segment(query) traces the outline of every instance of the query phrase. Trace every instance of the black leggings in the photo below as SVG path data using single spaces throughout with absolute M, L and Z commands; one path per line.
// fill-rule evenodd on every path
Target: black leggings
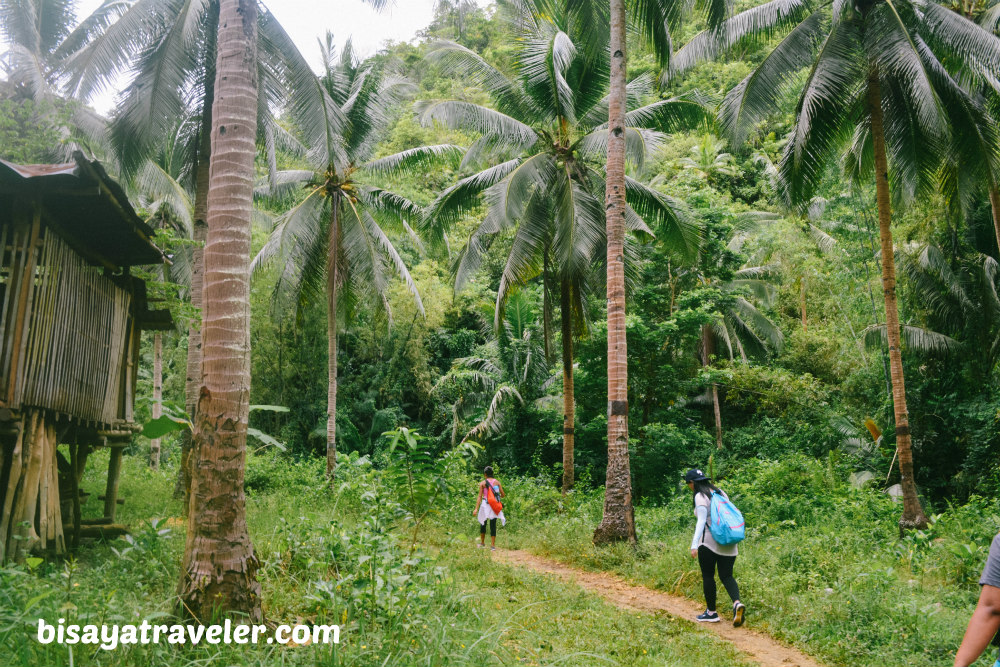
M 698 547 L 698 557 L 703 579 L 703 589 L 708 611 L 715 611 L 717 594 L 715 578 L 715 571 L 717 565 L 719 577 L 733 602 L 740 599 L 738 584 L 733 576 L 733 572 L 736 556 L 726 556 L 718 555 L 706 546 L 702 545 Z
M 496 536 L 496 529 L 497 519 L 496 518 L 492 519 L 489 519 L 490 531 L 490 535 L 494 537 Z M 486 529 L 486 524 L 485 522 L 480 525 L 480 534 L 485 537 Z

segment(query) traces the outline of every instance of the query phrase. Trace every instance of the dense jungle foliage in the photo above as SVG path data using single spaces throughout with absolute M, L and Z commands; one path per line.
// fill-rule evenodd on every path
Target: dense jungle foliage
M 433 21 L 413 43 L 391 43 L 370 60 L 325 41 L 326 85 L 376 71 L 393 85 L 378 107 L 383 132 L 351 144 L 359 169 L 346 176 L 324 171 L 290 139 L 303 131 L 295 112 L 280 113 L 257 159 L 253 251 L 274 250 L 272 260 L 255 262 L 251 298 L 251 431 L 246 477 L 250 531 L 260 559 L 266 617 L 342 623 L 350 638 L 343 647 L 194 649 L 178 654 L 156 646 L 72 656 L 65 648 L 20 641 L 34 619 L 68 614 L 109 623 L 171 612 L 184 542 L 181 503 L 171 497 L 180 457 L 181 434 L 164 437 L 160 470 L 148 470 L 149 439 L 136 436 L 126 458 L 123 515 L 136 528 L 129 540 L 88 545 L 67 563 L 41 562 L 0 567 L 0 644 L 12 664 L 555 664 L 562 661 L 640 665 L 743 662 L 729 644 L 674 620 L 626 612 L 546 578 L 505 567 L 468 548 L 478 531 L 468 514 L 482 466 L 491 464 L 507 487 L 509 523 L 499 540 L 590 569 L 614 571 L 644 585 L 698 598 L 700 586 L 686 548 L 692 527 L 690 494 L 679 480 L 686 468 L 702 467 L 729 492 L 748 518 L 749 538 L 737 571 L 759 628 L 832 664 L 942 664 L 952 658 L 978 593 L 977 581 L 991 538 L 1000 528 L 1000 254 L 986 197 L 968 207 L 939 192 L 893 212 L 906 386 L 917 484 L 930 527 L 898 537 L 898 476 L 888 355 L 879 328 L 885 320 L 874 187 L 845 178 L 843 164 L 831 159 L 810 206 L 793 212 L 779 204 L 775 168 L 795 117 L 795 92 L 780 90 L 781 107 L 741 145 L 729 145 L 709 112 L 663 136 L 644 163 L 629 166 L 653 203 L 678 200 L 701 237 L 696 253 L 683 252 L 662 225 L 636 230 L 628 244 L 629 445 L 639 547 L 594 548 L 589 537 L 600 517 L 607 458 L 607 341 L 603 253 L 572 277 L 572 304 L 560 309 L 561 279 L 541 258 L 524 259 L 513 287 L 508 266 L 524 245 L 515 228 L 501 228 L 469 251 L 491 219 L 493 199 L 468 196 L 449 209 L 454 223 L 446 234 L 421 223 L 417 212 L 451 205 L 457 183 L 493 166 L 500 149 L 434 106 L 448 100 L 494 107 L 497 101 L 440 52 L 448 39 L 513 78 L 522 66 L 522 28 L 509 10 L 440 1 Z M 375 211 L 383 193 L 412 201 L 410 225 L 385 231 L 396 254 L 378 259 L 340 297 L 337 324 L 337 480 L 326 485 L 322 459 L 327 451 L 328 300 L 322 255 L 280 232 L 306 223 L 310 197 L 336 177 L 341 193 L 378 188 L 378 197 L 351 202 Z M 184 411 L 188 324 L 196 314 L 187 301 L 186 258 L 191 248 L 172 194 L 142 192 L 141 179 L 129 184 L 133 198 L 158 229 L 157 243 L 177 259 L 168 273 L 143 274 L 173 313 L 178 329 L 163 335 L 163 398 L 169 410 Z M 770 53 L 777 39 L 758 40 L 735 57 L 700 64 L 660 86 L 658 61 L 640 35 L 630 35 L 629 77 L 637 106 L 678 99 L 713 107 Z M 70 127 L 80 105 L 57 98 L 29 101 L 15 84 L 0 87 L 0 158 L 16 163 L 57 162 L 60 147 L 83 139 Z M 576 406 L 574 490 L 560 495 L 563 456 L 562 337 L 571 334 Z M 448 153 L 399 169 L 359 166 L 423 146 L 476 147 L 462 158 Z M 146 421 L 152 408 L 152 335 L 143 339 L 138 411 Z M 170 161 L 183 148 L 172 146 L 157 156 L 162 170 L 184 183 L 194 177 Z M 325 239 L 327 214 L 317 217 L 309 241 Z M 694 20 L 675 36 L 683 44 L 705 26 Z M 578 146 L 557 164 L 595 159 Z M 418 435 L 413 449 L 397 447 L 402 429 Z M 104 474 L 98 464 L 85 481 L 99 487 Z

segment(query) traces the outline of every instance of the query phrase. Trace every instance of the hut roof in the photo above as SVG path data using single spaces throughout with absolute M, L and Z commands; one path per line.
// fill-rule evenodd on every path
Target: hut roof
M 152 242 L 153 230 L 138 217 L 121 186 L 110 177 L 98 161 L 89 161 L 78 151 L 73 154 L 74 162 L 48 165 L 16 165 L 0 159 L 0 210 L 9 210 L 14 198 L 25 198 L 40 202 L 46 214 L 45 221 L 78 253 L 92 264 L 113 268 L 165 262 L 163 254 Z

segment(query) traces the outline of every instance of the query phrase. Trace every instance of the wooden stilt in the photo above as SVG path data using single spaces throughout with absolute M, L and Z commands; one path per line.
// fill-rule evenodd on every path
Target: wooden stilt
M 70 475 L 72 506 L 73 529 L 69 543 L 71 550 L 74 551 L 78 548 L 80 536 L 79 528 L 81 523 L 81 508 L 79 488 L 79 481 L 82 468 L 79 463 L 80 457 L 80 447 L 79 443 L 75 443 L 70 446 L 71 458 L 71 471 Z
M 111 454 L 109 463 L 107 483 L 105 497 L 104 516 L 114 521 L 116 512 L 116 504 L 122 457 L 123 445 L 117 444 L 111 446 Z

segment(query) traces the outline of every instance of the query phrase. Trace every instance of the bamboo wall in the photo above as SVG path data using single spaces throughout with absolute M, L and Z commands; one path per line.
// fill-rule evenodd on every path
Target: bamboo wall
M 37 407 L 70 416 L 80 422 L 111 425 L 120 420 L 131 421 L 138 336 L 132 310 L 132 295 L 82 259 L 42 223 L 39 213 L 26 211 L 15 223 L 0 226 L 0 343 L 0 399 L 8 408 Z

